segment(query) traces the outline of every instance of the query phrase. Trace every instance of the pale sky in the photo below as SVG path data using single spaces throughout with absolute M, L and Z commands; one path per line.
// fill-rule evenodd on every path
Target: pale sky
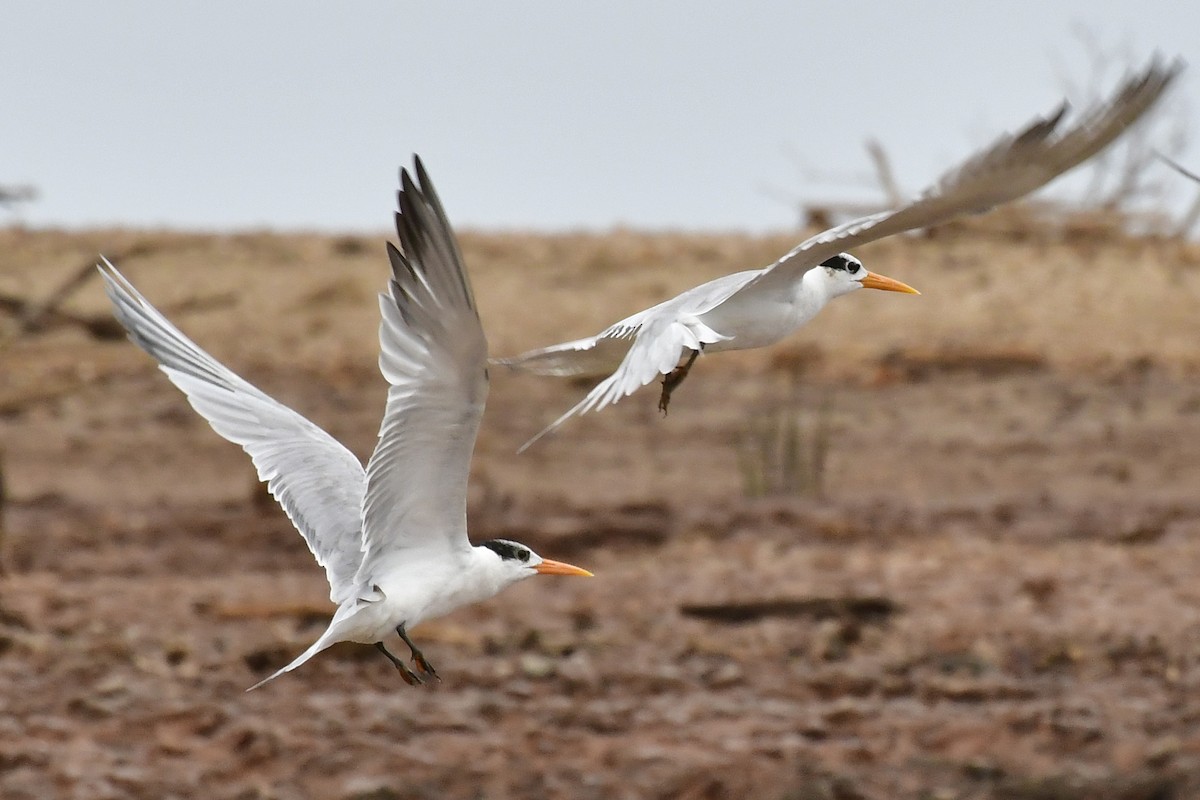
M 1200 62 L 1200 4 L 1166 0 L 1005 0 L 1001 2 L 695 2 L 520 0 L 516 2 L 17 2 L 0 13 L 0 184 L 34 183 L 42 194 L 16 217 L 30 225 L 383 230 L 390 225 L 398 167 L 420 152 L 457 227 L 550 230 L 611 227 L 766 230 L 794 225 L 794 211 L 768 187 L 799 198 L 878 198 L 872 187 L 849 185 L 845 176 L 870 173 L 862 142 L 871 135 L 885 143 L 904 187 L 915 192 L 972 149 L 1054 107 L 1071 80 L 1095 83 L 1077 29 L 1083 27 L 1119 58 L 1101 78 L 1110 90 L 1124 65 L 1141 66 L 1154 50 L 1191 63 L 1172 98 L 1193 134 L 1200 140 L 1200 102 L 1193 101 Z M 1182 156 L 1200 169 L 1200 142 Z M 794 153 L 820 174 L 804 173 Z M 0 210 L 0 225 L 15 218 Z

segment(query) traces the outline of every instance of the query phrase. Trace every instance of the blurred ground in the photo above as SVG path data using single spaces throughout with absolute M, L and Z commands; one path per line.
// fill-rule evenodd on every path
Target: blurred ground
M 773 350 L 703 358 L 661 419 L 653 389 L 570 425 L 520 458 L 514 448 L 581 395 L 584 386 L 496 371 L 473 469 L 470 519 L 475 540 L 505 535 L 596 571 L 595 580 L 538 578 L 415 632 L 444 683 L 412 690 L 370 647 L 336 648 L 253 695 L 241 691 L 305 648 L 330 614 L 323 577 L 283 514 L 257 491 L 248 458 L 211 432 L 140 350 L 66 325 L 6 340 L 0 351 L 0 445 L 7 491 L 0 553 L 0 796 L 7 798 L 757 798 L 803 800 L 870 798 L 1182 798 L 1200 796 L 1200 255 L 1193 245 L 1024 227 L 975 225 L 874 245 L 858 253 L 871 268 L 918 286 L 921 298 L 866 291 L 838 301 L 791 341 Z M 385 396 L 375 365 L 378 290 L 385 276 L 381 237 L 35 232 L 0 230 L 0 292 L 41 299 L 86 260 L 137 249 L 118 266 L 203 347 L 367 456 Z M 603 236 L 465 235 L 462 240 L 493 351 L 499 355 L 582 335 L 706 278 L 772 261 L 796 239 L 617 233 Z M 792 448 L 827 447 L 821 495 L 745 496 L 756 455 L 744 443 L 789 408 L 804 422 Z M 107 308 L 97 281 L 68 303 L 70 313 L 102 315 Z

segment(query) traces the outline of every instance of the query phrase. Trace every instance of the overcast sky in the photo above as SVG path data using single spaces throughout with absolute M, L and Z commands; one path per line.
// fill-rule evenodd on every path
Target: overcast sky
M 436 2 L 17 2 L 0 13 L 0 183 L 36 184 L 42 196 L 19 213 L 27 224 L 82 226 L 113 224 L 202 228 L 254 227 L 381 230 L 389 226 L 397 167 L 420 152 L 457 227 L 547 229 L 612 227 L 761 230 L 791 226 L 795 216 L 783 198 L 878 197 L 845 177 L 869 172 L 862 142 L 873 135 L 885 143 L 905 188 L 915 191 L 971 149 L 1055 106 L 1071 81 L 1096 83 L 1077 30 L 1086 29 L 1107 50 L 1141 64 L 1156 50 L 1191 62 L 1173 97 L 1192 132 L 1200 138 L 1200 102 L 1194 102 L 1200 59 L 1200 4 L 1166 0 L 1009 0 L 983 3 L 868 0 L 833 2 Z M 1119 58 L 1100 79 L 1110 89 L 1123 66 Z M 1200 145 L 1184 153 L 1200 168 Z

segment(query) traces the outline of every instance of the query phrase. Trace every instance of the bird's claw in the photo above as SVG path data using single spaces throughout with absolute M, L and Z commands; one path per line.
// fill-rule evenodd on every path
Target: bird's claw
M 391 653 L 382 642 L 377 642 L 375 646 L 382 654 L 386 656 L 400 673 L 404 681 L 411 686 L 418 686 L 424 683 L 420 676 L 415 673 L 402 661 Z
M 435 679 L 440 682 L 440 677 L 432 665 L 425 658 L 420 652 L 413 653 L 413 660 L 422 674 Z
M 668 385 L 668 376 L 663 378 L 663 385 L 658 404 L 658 409 L 665 417 L 668 413 L 668 408 L 670 400 L 671 390 Z
M 692 350 L 690 355 L 684 364 L 675 368 L 669 373 L 664 375 L 662 381 L 662 388 L 658 405 L 658 409 L 666 416 L 668 412 L 671 394 L 686 378 L 700 351 Z
M 402 664 L 397 664 L 397 668 L 400 673 L 402 678 L 408 685 L 413 686 L 423 685 L 424 681 L 421 677 L 406 666 Z
M 405 624 L 401 624 L 396 627 L 396 632 L 410 649 L 410 654 L 413 661 L 423 675 L 434 678 L 440 682 L 440 677 L 437 672 L 407 635 Z

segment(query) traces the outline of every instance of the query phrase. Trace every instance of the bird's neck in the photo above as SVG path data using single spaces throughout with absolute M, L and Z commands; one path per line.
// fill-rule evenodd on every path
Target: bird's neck
M 512 570 L 508 569 L 499 556 L 489 548 L 473 545 L 463 574 L 467 576 L 471 586 L 479 592 L 476 601 L 490 598 L 515 582 Z
M 823 274 L 823 268 L 817 267 L 806 272 L 796 284 L 792 300 L 793 309 L 796 317 L 795 326 L 798 327 L 810 321 L 831 299 L 828 284 Z

